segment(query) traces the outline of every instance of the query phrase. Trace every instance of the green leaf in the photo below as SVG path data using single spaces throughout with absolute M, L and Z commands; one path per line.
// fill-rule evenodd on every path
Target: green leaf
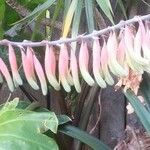
M 68 116 L 64 115 L 59 115 L 57 116 L 59 124 L 60 125 L 70 122 L 71 120 Z
M 0 22 L 3 20 L 5 11 L 5 0 L 0 0 L 0 15 L 1 13 L 0 18 Z
M 18 126 L 22 124 L 26 126 L 26 127 L 31 126 L 28 130 L 36 131 L 37 129 L 45 132 L 46 131 L 49 129 L 56 134 L 58 125 L 58 120 L 56 116 L 53 112 L 40 112 L 42 113 L 35 112 L 24 110 L 18 109 L 14 109 L 16 110 L 11 110 L 3 111 L 3 109 L 0 113 L 0 129 L 4 124 L 6 128 L 7 124 L 9 126 L 10 124 L 15 126 L 19 125 Z
M 101 141 L 94 137 L 90 135 L 76 127 L 74 127 L 70 125 L 64 125 L 63 127 L 59 128 L 59 130 L 58 131 L 67 135 L 73 138 L 77 139 L 91 147 L 93 150 L 110 150 L 110 148 L 106 145 L 101 142 Z
M 18 24 L 25 24 L 26 22 L 33 21 L 35 19 L 41 14 L 49 8 L 55 1 L 56 0 L 47 0 L 46 2 L 41 5 L 37 6 L 32 12 L 33 13 L 31 13 L 27 16 L 19 21 L 13 24 L 13 25 Z
M 3 105 L 2 110 L 3 111 L 10 110 L 14 110 L 17 106 L 19 102 L 19 98 L 15 98 L 13 101 L 7 102 Z
M 58 0 L 57 4 L 56 4 L 53 16 L 51 20 L 51 26 L 49 36 L 50 38 L 48 38 L 49 40 L 51 37 L 54 29 L 54 25 L 57 18 L 60 14 L 60 11 L 63 5 L 63 4 L 62 0 Z M 47 35 L 47 37 L 48 37 L 48 36 Z
M 112 24 L 114 24 L 113 18 L 112 15 L 113 11 L 112 10 L 111 5 L 109 0 L 96 0 L 99 6 L 106 16 L 108 17 Z
M 15 32 L 21 30 L 22 26 L 28 23 L 28 24 L 30 23 L 43 13 L 45 11 L 56 1 L 54 0 L 47 0 L 46 2 L 36 7 L 29 15 L 22 19 L 12 24 L 13 25 L 15 25 L 7 31 L 6 34 L 15 36 L 16 34 L 17 36 L 17 32 Z
M 93 0 L 85 0 L 85 5 L 86 15 L 88 27 L 89 33 L 93 32 L 94 28 L 95 30 L 94 25 L 94 21 L 93 8 Z
M 143 95 L 145 100 L 147 103 L 149 109 L 150 111 L 150 81 L 149 83 L 150 79 L 149 74 L 148 74 L 145 72 L 142 77 L 143 78 L 142 82 L 140 86 L 140 91 L 141 91 Z
M 71 0 L 64 0 L 64 12 L 63 10 L 64 16 L 64 20 L 66 16 L 71 3 Z
M 6 129 L 8 128 L 3 128 L 6 130 L 1 130 L 0 133 L 0 150 L 58 150 L 58 148 L 57 144 L 54 139 L 51 138 L 43 134 L 36 133 L 32 132 L 29 132 L 25 130 L 23 130 L 15 131 L 18 130 L 14 127 L 13 127 L 9 130 Z M 23 126 L 19 127 L 17 128 L 19 129 Z
M 117 3 L 118 3 L 120 7 L 122 12 L 123 12 L 123 14 L 127 20 L 127 16 L 125 8 L 122 0 L 118 0 Z
M 67 36 L 69 32 L 73 17 L 75 11 L 77 7 L 78 1 L 79 0 L 73 0 L 71 3 L 69 8 L 64 22 L 63 33 L 63 37 L 67 37 Z
M 150 135 L 150 114 L 143 105 L 137 97 L 131 90 L 126 90 L 128 91 L 124 92 L 125 95 L 134 109 L 137 115 L 145 128 Z
M 75 10 L 74 18 L 73 21 L 71 33 L 71 37 L 76 37 L 78 34 L 80 22 L 82 9 L 83 5 L 83 0 L 79 0 L 77 6 L 78 9 Z M 72 45 L 73 50 L 75 51 L 76 47 L 76 42 L 73 42 Z
M 72 37 L 76 37 L 78 33 L 80 22 L 81 15 L 83 4 L 83 0 L 79 0 L 81 1 L 78 1 L 77 8 L 79 8 L 75 10 L 75 12 L 72 26 Z
M 3 26 L 3 22 L 5 11 L 5 0 L 0 0 L 0 39 L 2 39 L 4 34 Z
M 15 108 L 17 103 L 17 99 L 8 103 L 10 103 L 6 108 L 6 105 L 4 105 L 5 109 L 1 109 L 0 112 L 0 149 L 15 150 L 21 150 L 19 149 L 26 150 L 31 150 L 29 149 L 35 150 L 39 149 L 44 150 L 49 150 L 50 147 L 53 150 L 58 150 L 58 147 L 54 139 L 43 134 L 41 134 L 49 130 L 50 130 L 55 133 L 57 132 L 58 122 L 58 120 L 56 116 L 53 112 L 36 112 Z M 14 106 L 15 107 L 10 107 L 10 106 Z

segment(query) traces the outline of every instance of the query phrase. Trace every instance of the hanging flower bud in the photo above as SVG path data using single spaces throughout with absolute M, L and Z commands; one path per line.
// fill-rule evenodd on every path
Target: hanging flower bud
M 32 48 L 28 46 L 27 49 L 26 56 L 26 60 L 27 58 L 29 65 L 30 63 L 30 71 L 34 80 L 36 81 L 35 72 L 34 71 L 34 67 L 33 54 L 33 49 Z
M 134 36 L 131 30 L 128 26 L 126 26 L 125 31 L 125 37 L 124 37 L 126 48 L 127 48 L 127 52 L 130 58 L 131 57 L 132 58 L 134 62 L 140 65 L 145 66 L 143 65 L 148 65 L 149 63 L 150 62 L 146 59 L 140 56 L 135 52 L 134 51 Z
M 123 35 L 121 32 L 121 37 L 119 38 L 121 38 L 118 46 L 117 53 L 117 60 L 120 65 L 126 70 L 127 74 L 128 77 L 129 71 L 129 67 L 126 61 L 126 56 L 127 58 L 126 54 L 125 50 L 126 52 L 126 48 Z
M 101 58 L 100 56 L 101 63 L 102 71 L 104 75 L 105 81 L 108 83 L 106 84 L 113 85 L 114 83 L 114 81 L 109 72 L 108 65 L 108 54 L 105 39 L 104 41 L 101 53 Z
M 99 38 L 98 37 L 94 37 L 93 48 L 93 73 L 96 81 L 100 87 L 105 88 L 106 88 L 106 84 L 101 75 L 102 70 L 101 69 L 100 60 L 101 46 L 100 48 Z
M 9 61 L 12 73 L 14 83 L 17 88 L 18 85 L 22 85 L 23 83 L 18 71 L 18 67 L 15 53 L 13 47 L 9 44 L 8 48 L 9 46 L 8 50 L 9 48 Z
M 72 75 L 75 88 L 78 93 L 82 92 L 81 91 L 81 88 L 79 80 L 78 71 L 77 60 L 75 55 L 75 51 L 71 50 L 71 63 L 70 61 L 71 71 Z
M 60 91 L 60 86 L 56 78 L 56 61 L 54 51 L 52 46 L 49 47 L 48 43 L 46 46 L 45 57 L 45 72 L 48 80 L 52 87 L 54 87 L 54 89 L 58 91 L 59 89 Z
M 140 26 L 139 26 L 136 34 L 134 38 L 134 52 L 136 52 L 136 53 L 139 57 L 143 57 L 141 55 L 141 52 L 142 48 L 141 50 L 142 46 L 142 30 Z
M 36 82 L 34 78 L 35 78 L 35 75 L 33 73 L 31 60 L 29 60 L 29 59 L 25 54 L 23 50 L 21 50 L 22 60 L 23 68 L 25 75 L 25 76 L 27 80 L 27 81 L 32 88 L 36 90 L 40 89 L 39 88 L 39 87 Z
M 84 80 L 91 86 L 93 86 L 94 82 L 93 78 L 91 76 L 88 71 L 89 56 L 88 47 L 87 48 L 87 43 L 82 41 L 81 48 L 80 46 L 79 59 L 79 65 L 80 71 Z
M 7 68 L 7 67 L 3 60 L 0 58 L 0 71 L 4 77 L 6 81 L 11 92 L 15 91 L 14 90 L 14 87 L 12 79 L 8 69 Z
M 150 37 L 148 37 L 147 31 L 148 27 L 146 23 L 146 28 L 144 25 L 142 21 L 143 20 L 139 20 L 139 28 L 141 31 L 141 40 L 142 54 L 145 59 L 149 60 L 149 64 L 143 66 L 144 69 L 143 70 L 149 73 L 150 73 L 150 66 L 149 68 L 150 62 L 150 55 L 149 51 L 150 47 Z
M 124 34 L 124 40 L 125 46 L 124 44 L 126 51 L 125 50 L 126 54 L 126 61 L 129 66 L 132 70 L 141 74 L 142 74 L 144 70 L 143 71 L 143 66 L 136 61 L 138 60 L 135 60 L 134 56 L 134 52 L 133 48 L 134 48 L 133 44 L 134 36 L 130 28 L 126 26 Z
M 107 43 L 108 59 L 108 64 L 111 71 L 114 75 L 119 76 L 125 76 L 127 75 L 127 71 L 117 62 L 117 58 L 115 57 L 117 57 L 117 53 L 118 45 L 117 38 L 115 32 L 112 33 L 114 34 L 110 33 Z
M 68 64 L 69 58 L 67 48 L 65 44 L 62 44 L 60 48 L 59 61 L 58 67 L 59 71 L 59 77 L 60 81 L 62 84 L 62 85 L 66 92 L 70 92 L 71 90 L 68 80 L 68 75 L 69 71 L 68 68 Z
M 34 64 L 35 70 L 40 82 L 43 95 L 46 95 L 47 93 L 47 85 L 46 80 L 43 69 L 39 61 L 36 57 L 37 56 L 33 55 Z
M 125 45 L 123 37 L 123 35 L 121 35 L 121 39 L 118 46 L 117 53 L 117 60 L 120 65 L 124 67 L 125 59 L 126 59 L 125 54 Z

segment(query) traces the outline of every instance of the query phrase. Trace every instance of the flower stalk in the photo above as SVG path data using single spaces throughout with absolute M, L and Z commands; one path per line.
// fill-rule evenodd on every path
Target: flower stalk
M 136 17 L 130 20 L 121 22 L 120 24 L 110 27 L 100 31 L 94 31 L 93 33 L 83 36 L 79 36 L 75 38 L 71 39 L 62 39 L 55 41 L 51 41 L 31 42 L 27 41 L 23 42 L 13 42 L 6 40 L 0 41 L 0 45 L 4 45 L 8 46 L 10 67 L 12 74 L 12 76 L 9 72 L 8 67 L 0 57 L 0 83 L 3 82 L 3 75 L 9 87 L 12 92 L 14 90 L 14 86 L 23 85 L 22 80 L 19 74 L 18 69 L 15 51 L 15 47 L 19 47 L 21 49 L 21 53 L 23 68 L 24 73 L 27 81 L 34 90 L 39 90 L 39 86 L 37 82 L 36 77 L 39 79 L 43 95 L 46 95 L 48 90 L 46 77 L 51 86 L 56 90 L 60 90 L 62 86 L 66 92 L 71 92 L 71 86 L 74 86 L 77 92 L 81 91 L 79 76 L 80 75 L 89 86 L 93 86 L 96 82 L 100 87 L 105 88 L 109 85 L 114 85 L 114 77 L 117 77 L 118 81 L 117 86 L 125 86 L 126 89 L 130 88 L 137 93 L 139 85 L 142 80 L 142 75 L 144 71 L 150 73 L 150 56 L 149 52 L 150 48 L 150 29 L 148 23 L 141 20 L 149 19 L 150 15 L 140 17 Z M 37 46 L 45 46 L 45 52 L 44 65 L 41 64 L 36 55 L 33 48 L 33 47 Z M 80 41 L 81 45 L 77 55 L 75 53 L 69 46 L 73 41 Z M 56 58 L 53 45 L 58 45 L 60 50 L 59 53 L 58 63 Z M 130 27 L 129 25 L 134 22 L 138 22 L 139 24 L 138 29 Z M 86 39 L 91 38 L 93 43 L 92 49 L 88 45 Z M 89 72 L 89 59 L 92 59 L 92 72 Z M 115 29 L 121 28 L 119 27 L 123 27 L 120 32 L 119 37 Z M 100 37 L 100 35 L 109 32 L 108 37 Z M 139 83 L 137 85 L 133 83 L 135 80 Z M 99 39 L 103 38 L 102 39 L 102 47 Z M 57 76 L 60 79 L 57 82 Z M 90 58 L 89 55 L 93 55 Z

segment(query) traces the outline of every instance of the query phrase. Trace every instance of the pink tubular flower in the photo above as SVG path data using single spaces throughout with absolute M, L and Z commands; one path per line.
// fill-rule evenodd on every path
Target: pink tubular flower
M 68 69 L 68 64 L 69 58 L 67 48 L 65 44 L 62 44 L 60 48 L 59 61 L 58 67 L 59 71 L 59 79 L 62 84 L 62 85 L 66 92 L 70 92 L 71 90 L 68 79 L 69 70 Z
M 56 74 L 55 76 L 56 70 L 56 61 L 54 51 L 52 46 L 49 47 L 48 43 L 46 46 L 45 55 L 45 71 L 47 78 L 49 82 L 52 86 L 53 88 L 54 86 L 54 89 L 58 91 L 59 89 L 60 91 L 60 86 L 56 78 Z
M 35 73 L 34 70 L 34 66 L 33 53 L 33 49 L 32 48 L 28 46 L 27 49 L 26 56 L 26 60 L 27 58 L 29 65 L 30 63 L 30 71 L 34 80 L 36 81 Z
M 27 81 L 32 88 L 36 90 L 40 89 L 39 88 L 39 87 L 36 82 L 35 79 L 35 75 L 33 73 L 31 60 L 29 60 L 29 59 L 25 54 L 23 50 L 21 50 L 22 60 L 23 68 L 25 75 L 25 76 L 27 80 Z
M 81 74 L 84 80 L 91 86 L 95 85 L 94 84 L 94 81 L 90 74 L 89 75 L 88 68 L 89 58 L 89 54 L 88 50 L 87 43 L 82 41 L 81 48 L 80 46 L 79 59 L 79 66 Z
M 18 67 L 15 53 L 13 47 L 9 44 L 8 48 L 9 46 L 8 50 L 9 48 L 9 61 L 12 73 L 14 83 L 17 88 L 18 85 L 22 85 L 23 83 L 18 71 Z
M 108 83 L 106 84 L 113 85 L 114 83 L 114 81 L 109 72 L 108 65 L 108 54 L 105 39 L 104 41 L 101 53 L 101 58 L 100 56 L 102 71 L 104 72 L 102 72 L 104 75 L 105 81 Z
M 14 90 L 14 87 L 12 79 L 10 74 L 8 70 L 6 65 L 2 59 L 1 57 L 0 59 L 0 71 L 4 77 L 6 81 L 11 92 L 15 91 Z
M 72 49 L 71 51 L 71 63 L 70 61 L 71 71 L 72 75 L 75 88 L 78 93 L 82 92 L 81 91 L 81 88 L 79 80 L 78 71 L 77 60 L 75 54 L 75 53 Z
M 46 95 L 47 93 L 47 85 L 46 80 L 43 69 L 39 61 L 36 57 L 35 54 L 33 57 L 35 70 L 40 82 L 43 95 Z
M 118 43 L 117 38 L 115 32 L 111 33 L 110 33 L 107 43 L 108 59 L 108 64 L 111 71 L 114 75 L 119 76 L 126 76 L 127 74 L 126 70 L 117 62 L 117 55 Z
M 106 88 L 106 84 L 101 75 L 101 71 L 103 71 L 101 69 L 100 60 L 101 46 L 100 48 L 99 38 L 98 37 L 94 37 L 93 48 L 93 73 L 96 81 L 99 86 L 103 88 Z

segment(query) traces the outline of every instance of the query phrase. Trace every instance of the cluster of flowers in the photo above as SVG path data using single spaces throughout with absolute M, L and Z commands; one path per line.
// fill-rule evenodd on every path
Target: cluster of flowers
M 39 86 L 37 83 L 37 77 L 40 83 L 43 94 L 46 95 L 47 93 L 47 80 L 52 87 L 56 90 L 60 90 L 60 83 L 66 92 L 71 92 L 71 87 L 73 84 L 77 92 L 81 92 L 81 88 L 79 78 L 79 73 L 81 73 L 82 78 L 86 81 L 88 85 L 93 86 L 95 82 L 102 88 L 106 88 L 107 84 L 113 86 L 114 82 L 113 76 L 117 76 L 119 80 L 118 86 L 129 84 L 128 80 L 130 80 L 130 85 L 126 85 L 129 87 L 132 86 L 132 79 L 131 74 L 135 76 L 140 76 L 136 82 L 140 82 L 141 77 L 144 71 L 150 73 L 150 31 L 148 23 L 144 23 L 141 21 L 139 21 L 139 25 L 137 30 L 133 26 L 126 26 L 122 29 L 118 35 L 115 31 L 110 32 L 109 36 L 107 40 L 103 38 L 103 44 L 101 45 L 99 41 L 99 37 L 93 37 L 92 58 L 92 77 L 88 70 L 89 62 L 89 49 L 86 41 L 82 40 L 79 52 L 79 55 L 78 59 L 75 53 L 72 49 L 68 53 L 68 48 L 65 43 L 61 44 L 60 47 L 59 57 L 57 63 L 54 47 L 48 44 L 45 45 L 45 53 L 44 68 L 40 63 L 31 47 L 27 47 L 26 50 L 21 50 L 23 69 L 27 81 L 33 89 L 38 90 Z M 15 51 L 11 44 L 8 44 L 8 50 L 10 66 L 11 70 L 11 75 L 8 69 L 1 57 L 0 60 L 0 82 L 3 82 L 2 74 L 7 81 L 8 87 L 12 92 L 16 86 L 24 84 L 19 74 Z M 58 74 L 57 72 L 58 67 Z

